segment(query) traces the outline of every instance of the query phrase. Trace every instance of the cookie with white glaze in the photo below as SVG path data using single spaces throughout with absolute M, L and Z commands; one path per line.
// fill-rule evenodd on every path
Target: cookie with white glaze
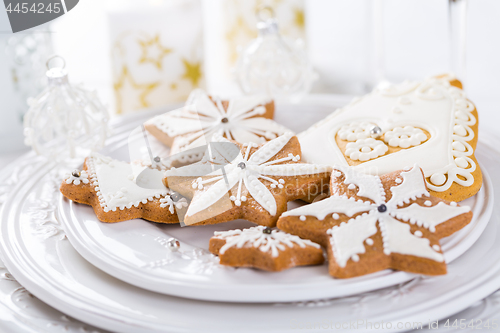
M 60 192 L 67 198 L 75 202 L 92 206 L 98 219 L 103 222 L 118 222 L 138 218 L 143 218 L 150 221 L 162 223 L 179 223 L 178 216 L 182 216 L 186 209 L 188 204 L 187 200 L 178 194 L 165 187 L 162 181 L 163 169 L 157 165 L 152 169 L 137 163 L 138 168 L 148 171 L 138 175 L 143 183 L 147 184 L 147 188 L 137 184 L 132 165 L 93 152 L 91 156 L 87 157 L 82 170 L 76 170 L 66 175 L 60 187 Z
M 301 163 L 301 151 L 297 138 L 291 133 L 287 133 L 262 145 L 252 144 L 241 144 L 230 141 L 219 135 L 215 135 L 202 161 L 186 166 L 165 171 L 164 183 L 171 189 L 190 199 L 190 204 L 184 218 L 184 223 L 188 225 L 215 224 L 240 219 L 245 219 L 264 226 L 274 227 L 279 217 L 287 208 L 287 202 L 305 197 L 312 193 L 319 193 L 328 185 L 331 167 L 327 166 Z
M 350 167 L 341 167 L 335 166 L 331 178 L 331 196 L 321 201 L 285 212 L 278 221 L 278 228 L 287 232 L 323 245 L 327 250 L 330 275 L 339 278 L 348 278 L 367 274 L 390 268 L 396 270 L 429 275 L 446 274 L 446 265 L 439 241 L 464 227 L 471 221 L 472 213 L 469 207 L 461 207 L 457 203 L 438 198 L 429 194 L 422 171 L 418 166 L 405 170 L 395 171 L 380 177 L 361 173 Z
M 262 96 L 250 96 L 236 97 L 229 100 L 222 100 L 209 96 L 201 88 L 192 92 L 183 108 L 165 113 L 152 119 L 145 123 L 145 128 L 160 141 L 171 148 L 171 155 L 177 155 L 176 158 L 188 162 L 200 160 L 203 154 L 203 149 L 195 149 L 208 143 L 214 133 L 219 133 L 226 138 L 242 143 L 254 142 L 261 144 L 285 133 L 288 129 L 272 120 L 274 113 L 274 102 Z M 185 157 L 182 152 L 186 152 L 189 157 Z
M 324 257 L 322 249 L 318 244 L 278 230 L 273 230 L 269 228 L 260 226 L 250 228 L 241 230 L 239 229 L 220 232 L 215 232 L 209 243 L 209 251 L 215 255 L 219 256 L 221 265 L 237 267 L 250 267 L 268 271 L 280 271 L 297 266 L 312 265 L 318 265 L 324 263 Z
M 350 166 L 361 172 L 377 175 L 381 175 L 410 166 L 418 163 L 423 170 L 429 190 L 434 196 L 453 201 L 461 201 L 477 193 L 482 186 L 482 175 L 474 154 L 478 137 L 478 114 L 474 105 L 466 96 L 459 81 L 448 76 L 442 76 L 421 81 L 406 81 L 400 84 L 379 86 L 371 93 L 355 100 L 298 135 L 302 148 L 304 161 L 311 163 L 324 163 L 333 165 Z

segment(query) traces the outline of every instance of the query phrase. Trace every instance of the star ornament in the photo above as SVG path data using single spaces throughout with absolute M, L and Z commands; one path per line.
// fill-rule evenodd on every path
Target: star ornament
M 243 143 L 251 142 L 258 143 L 263 143 L 284 134 L 288 129 L 271 120 L 274 112 L 274 103 L 261 96 L 239 97 L 225 101 L 215 98 L 211 99 L 203 90 L 197 89 L 191 93 L 184 108 L 163 114 L 152 119 L 145 124 L 146 129 L 159 140 L 171 148 L 171 155 L 202 146 L 211 141 L 212 136 L 217 132 L 228 139 Z
M 279 216 L 287 209 L 287 202 L 308 196 L 312 192 L 321 192 L 328 181 L 331 168 L 327 166 L 300 163 L 301 153 L 297 138 L 291 132 L 285 134 L 260 146 L 254 143 L 242 144 L 233 143 L 219 135 L 214 135 L 210 148 L 200 162 L 179 168 L 173 168 L 165 172 L 164 184 L 192 201 L 183 219 L 186 225 L 215 224 L 242 218 L 269 227 L 275 226 Z
M 116 112 L 119 114 L 123 113 L 129 106 L 135 109 L 145 108 L 150 106 L 149 102 L 147 98 L 151 92 L 153 92 L 160 84 L 159 82 L 141 83 L 136 82 L 127 66 L 123 66 L 117 81 L 113 85 L 116 97 Z
M 183 57 L 182 61 L 185 71 L 182 77 L 182 78 L 190 81 L 193 87 L 197 87 L 199 86 L 199 82 L 202 76 L 201 63 L 202 62 L 191 62 L 184 58 Z
M 284 213 L 277 224 L 280 229 L 321 244 L 326 247 L 329 260 L 329 271 L 332 276 L 340 278 L 354 277 L 390 268 L 419 274 L 438 275 L 446 273 L 445 259 L 439 244 L 440 239 L 450 235 L 464 227 L 471 221 L 472 213 L 469 207 L 461 207 L 454 203 L 429 195 L 421 168 L 415 166 L 378 177 L 361 173 L 350 167 L 334 167 L 331 179 L 331 197 Z
M 138 40 L 139 46 L 140 44 L 142 54 L 139 60 L 140 63 L 150 63 L 156 66 L 158 70 L 162 69 L 163 58 L 168 54 L 172 52 L 172 49 L 166 48 L 161 44 L 160 40 L 160 36 L 157 34 L 152 38 L 148 40 Z

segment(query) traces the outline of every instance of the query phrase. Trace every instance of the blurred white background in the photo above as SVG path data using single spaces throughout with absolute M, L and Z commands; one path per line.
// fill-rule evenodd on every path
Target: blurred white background
M 23 74 L 10 51 L 13 37 L 43 35 L 50 39 L 50 45 L 44 49 L 37 43 L 30 52 L 40 57 L 54 53 L 65 57 L 71 82 L 83 82 L 86 87 L 96 88 L 100 97 L 113 113 L 125 113 L 145 107 L 154 107 L 184 99 L 188 91 L 197 86 L 206 88 L 210 92 L 224 96 L 240 93 L 231 75 L 235 53 L 256 31 L 252 23 L 254 13 L 247 3 L 264 3 L 283 7 L 278 10 L 278 20 L 284 34 L 304 39 L 308 54 L 319 77 L 313 87 L 312 94 L 340 94 L 353 95 L 366 93 L 379 78 L 381 66 L 377 66 L 375 53 L 384 50 L 384 79 L 397 82 L 406 79 L 416 79 L 450 71 L 451 66 L 448 24 L 448 0 L 276 0 L 272 1 L 200 0 L 150 0 L 146 1 L 86 0 L 80 2 L 73 10 L 53 22 L 29 31 L 16 34 L 0 33 L 0 153 L 6 160 L 23 149 L 21 118 L 26 109 L 25 96 L 40 84 L 40 72 L 43 78 L 44 64 L 39 61 Z M 500 89 L 500 44 L 498 36 L 500 32 L 500 0 L 472 0 L 468 4 L 465 88 L 470 99 L 476 104 L 480 114 L 480 129 L 495 131 L 500 120 L 497 99 Z M 9 30 L 7 18 L 0 10 L 0 32 Z M 379 26 L 373 24 L 373 7 L 381 8 Z M 148 60 L 130 64 L 131 55 L 143 57 L 146 51 Z M 377 32 L 382 37 L 380 45 L 373 44 Z M 133 102 L 135 88 L 140 103 Z M 131 51 L 131 44 L 141 47 Z M 151 60 L 160 59 L 158 64 Z

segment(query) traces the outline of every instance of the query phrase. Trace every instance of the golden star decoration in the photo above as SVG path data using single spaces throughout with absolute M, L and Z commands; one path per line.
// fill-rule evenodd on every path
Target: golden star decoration
M 304 11 L 303 9 L 295 8 L 294 11 L 294 22 L 297 27 L 303 30 L 305 26 L 305 16 Z
M 162 65 L 163 59 L 166 55 L 172 52 L 172 49 L 167 48 L 161 45 L 159 33 L 152 38 L 148 40 L 137 40 L 141 48 L 142 53 L 140 58 L 139 63 L 152 63 L 160 70 L 162 69 Z
M 139 108 L 145 108 L 150 106 L 147 100 L 147 96 L 156 88 L 161 84 L 159 82 L 147 83 L 141 84 L 136 82 L 132 76 L 127 66 L 123 66 L 118 81 L 114 83 L 114 90 L 116 95 L 117 105 L 116 107 L 118 115 L 123 112 L 123 89 L 127 83 L 135 90 L 140 90 L 141 92 L 139 95 Z
M 185 71 L 182 77 L 184 79 L 186 79 L 190 81 L 193 87 L 197 87 L 202 76 L 201 63 L 202 62 L 191 62 L 184 58 L 182 58 L 182 60 L 184 67 Z

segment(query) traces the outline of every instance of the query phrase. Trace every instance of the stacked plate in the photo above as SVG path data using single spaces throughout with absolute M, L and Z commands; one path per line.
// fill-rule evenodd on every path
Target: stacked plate
M 448 264 L 448 274 L 440 277 L 424 277 L 401 272 L 385 271 L 362 277 L 344 280 L 333 279 L 328 274 L 326 266 L 296 268 L 279 273 L 223 267 L 207 250 L 208 240 L 214 231 L 250 226 L 250 222 L 238 221 L 220 225 L 183 228 L 177 225 L 161 225 L 138 220 L 109 224 L 99 222 L 90 207 L 72 203 L 61 196 L 58 190 L 64 171 L 61 167 L 30 154 L 25 155 L 3 171 L 0 180 L 0 202 L 3 206 L 0 233 L 0 248 L 4 265 L 0 264 L 0 327 L 11 332 L 80 332 L 106 330 L 122 332 L 287 332 L 295 330 L 308 331 L 408 331 L 426 326 L 439 320 L 442 330 L 462 327 L 463 323 L 493 327 L 499 306 L 499 293 L 482 300 L 500 288 L 500 236 L 498 209 L 494 207 L 493 187 L 500 186 L 500 175 L 493 172 L 500 161 L 499 141 L 482 132 L 476 154 L 484 174 L 484 186 L 478 194 L 463 203 L 472 206 L 475 218 L 466 228 L 441 242 Z M 297 105 L 280 105 L 277 116 L 279 122 L 298 132 L 322 118 L 347 102 L 340 98 L 312 98 Z M 103 153 L 118 159 L 128 160 L 126 138 L 130 131 L 152 116 L 154 112 L 122 119 L 114 124 L 114 134 Z M 177 250 L 168 249 L 167 239 L 176 237 L 182 246 Z M 447 322 L 442 319 L 458 313 Z

